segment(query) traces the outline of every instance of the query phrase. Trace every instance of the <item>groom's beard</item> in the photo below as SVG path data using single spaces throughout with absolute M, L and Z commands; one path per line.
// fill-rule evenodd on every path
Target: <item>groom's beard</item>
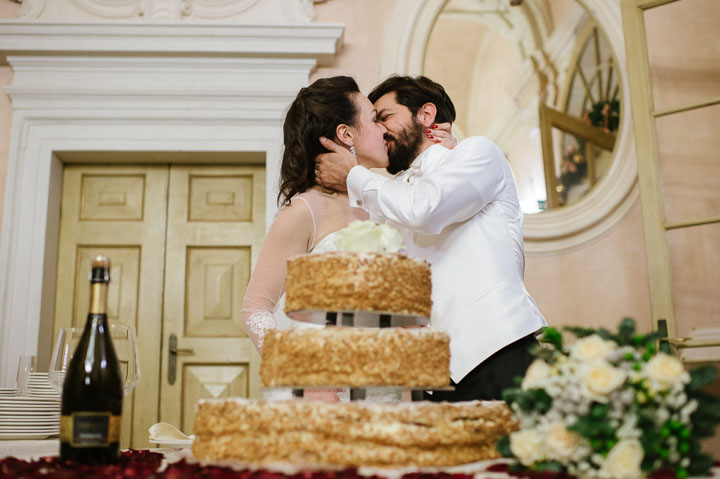
M 412 124 L 400 132 L 397 136 L 387 133 L 383 137 L 388 143 L 388 157 L 389 163 L 387 170 L 390 174 L 395 174 L 408 168 L 414 159 L 418 156 L 423 139 L 424 131 L 424 127 L 419 123 L 413 119 Z

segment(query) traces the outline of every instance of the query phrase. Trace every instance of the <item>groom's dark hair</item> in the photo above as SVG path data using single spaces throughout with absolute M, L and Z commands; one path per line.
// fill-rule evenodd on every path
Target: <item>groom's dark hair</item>
M 374 89 L 368 96 L 371 102 L 375 103 L 378 99 L 388 93 L 395 92 L 398 103 L 409 108 L 414 117 L 420 109 L 425 103 L 433 103 L 437 109 L 435 123 L 454 122 L 456 115 L 454 104 L 441 85 L 424 76 L 411 77 L 394 75 L 386 79 Z

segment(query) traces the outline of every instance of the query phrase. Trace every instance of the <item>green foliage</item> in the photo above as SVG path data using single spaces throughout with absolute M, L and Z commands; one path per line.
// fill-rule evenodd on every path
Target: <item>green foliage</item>
M 690 457 L 691 462 L 687 470 L 690 476 L 709 476 L 710 470 L 713 465 L 713 459 L 708 455 L 702 453 L 698 453 Z
M 718 370 L 712 365 L 705 365 L 690 371 L 691 382 L 688 386 L 688 390 L 692 392 L 698 391 L 714 382 L 718 376 Z
M 557 473 L 564 472 L 565 468 L 562 464 L 556 461 L 550 460 L 539 462 L 535 464 L 535 470 L 540 472 L 551 473 Z
M 550 348 L 539 345 L 533 345 L 529 350 L 530 354 L 537 358 L 542 360 L 551 365 L 555 363 L 559 354 L 554 348 Z
M 710 394 L 700 391 L 696 391 L 689 394 L 689 398 L 696 400 L 698 404 L 696 411 L 691 415 L 692 429 L 692 436 L 700 438 L 710 437 L 714 434 L 715 428 L 720 422 L 720 399 Z
M 647 346 L 651 355 L 655 353 L 655 349 L 654 342 L 661 338 L 662 334 L 655 332 L 645 335 L 637 333 L 635 320 L 627 317 L 620 322 L 617 333 L 613 333 L 603 328 L 598 329 L 581 327 L 564 327 L 563 329 L 580 338 L 596 334 L 606 340 L 611 340 L 615 342 L 620 346 L 630 346 L 634 347 Z
M 555 349 L 559 351 L 563 351 L 563 339 L 562 334 L 555 328 L 551 327 L 547 327 L 543 329 L 542 335 L 538 338 L 541 343 L 546 343 L 552 345 Z
M 513 457 L 510 447 L 510 440 L 509 435 L 504 435 L 497 441 L 496 445 L 496 449 L 502 457 Z
M 524 411 L 528 412 L 535 411 L 541 413 L 541 414 L 547 412 L 552 407 L 552 397 L 548 395 L 544 389 L 530 389 L 526 391 L 519 388 L 513 388 L 503 391 L 503 400 L 510 404 L 516 404 Z
M 582 338 L 593 335 L 593 334 L 597 334 L 597 330 L 592 328 L 578 327 L 566 326 L 562 329 L 569 332 L 578 338 Z
M 615 438 L 614 428 L 608 422 L 606 413 L 602 415 L 595 415 L 591 414 L 580 417 L 574 424 L 570 425 L 567 429 L 576 433 L 590 440 L 594 450 L 597 452 L 603 452 L 607 445 L 606 440 Z M 595 440 L 595 444 L 591 441 Z
M 625 317 L 621 322 L 619 326 L 618 333 L 616 336 L 616 342 L 620 345 L 632 344 L 636 335 L 636 325 L 634 319 Z

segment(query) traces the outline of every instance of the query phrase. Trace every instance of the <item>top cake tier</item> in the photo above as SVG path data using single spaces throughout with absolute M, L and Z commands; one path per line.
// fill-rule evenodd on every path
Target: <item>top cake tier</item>
M 399 254 L 333 252 L 327 253 L 294 256 L 289 259 L 287 266 L 285 311 L 289 314 L 298 311 L 316 310 L 323 311 L 366 311 L 382 313 L 414 315 L 429 319 L 431 310 L 431 271 L 428 263 Z

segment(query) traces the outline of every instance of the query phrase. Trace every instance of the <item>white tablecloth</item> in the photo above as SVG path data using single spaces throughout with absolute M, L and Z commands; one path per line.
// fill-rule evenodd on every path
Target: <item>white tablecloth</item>
M 51 439 L 47 440 L 22 440 L 0 441 L 0 459 L 8 456 L 12 456 L 21 459 L 28 460 L 37 459 L 44 456 L 54 456 L 59 454 L 60 443 L 59 439 Z

